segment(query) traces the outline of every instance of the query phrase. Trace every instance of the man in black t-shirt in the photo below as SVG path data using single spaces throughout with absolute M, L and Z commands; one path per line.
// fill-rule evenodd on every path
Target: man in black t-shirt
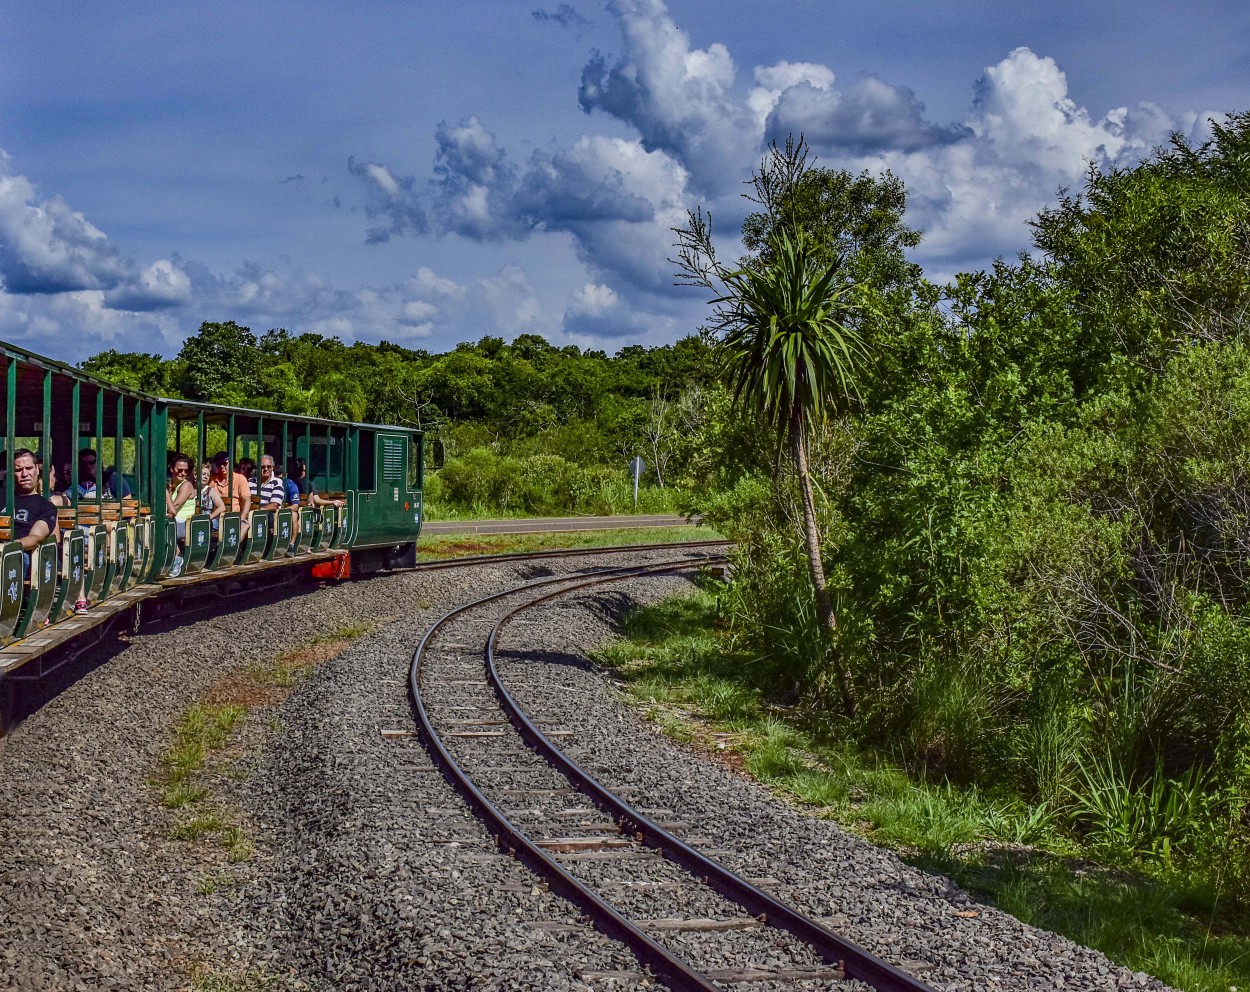
M 57 511 L 55 505 L 37 492 L 38 470 L 34 455 L 30 450 L 22 448 L 14 452 L 13 465 L 16 507 L 13 513 L 13 530 L 15 539 L 20 542 L 27 557 L 43 541 L 57 530 Z

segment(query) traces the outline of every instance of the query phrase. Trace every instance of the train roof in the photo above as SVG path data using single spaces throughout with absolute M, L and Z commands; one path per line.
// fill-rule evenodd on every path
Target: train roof
M 181 415 L 197 417 L 203 412 L 207 422 L 228 418 L 231 414 L 251 419 L 270 418 L 322 426 L 349 426 L 371 430 L 400 431 L 421 436 L 425 431 L 416 427 L 341 420 L 313 415 L 287 413 L 279 410 L 263 410 L 230 406 L 180 398 L 156 396 L 105 380 L 60 361 L 41 356 L 19 346 L 0 340 L 0 354 L 30 365 L 138 400 L 162 405 L 175 417 Z
M 214 418 L 225 418 L 233 414 L 251 419 L 274 419 L 325 426 L 349 426 L 378 431 L 401 431 L 412 434 L 424 434 L 423 430 L 415 427 L 340 420 L 312 415 L 286 413 L 282 411 L 237 407 L 169 397 L 152 397 L 155 401 L 165 405 L 171 416 L 197 417 L 203 411 L 207 422 L 213 422 Z
M 151 402 L 157 400 L 154 396 L 138 391 L 126 386 L 106 381 L 58 360 L 49 359 L 7 342 L 0 341 L 0 354 L 17 359 L 21 362 L 99 387 L 104 388 L 137 399 Z

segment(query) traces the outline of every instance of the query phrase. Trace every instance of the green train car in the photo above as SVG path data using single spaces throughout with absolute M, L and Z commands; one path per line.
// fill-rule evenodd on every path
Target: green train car
M 91 627 L 95 619 L 159 593 L 223 579 L 234 580 L 279 568 L 317 578 L 345 578 L 375 571 L 412 566 L 422 521 L 423 437 L 419 430 L 201 403 L 147 395 L 96 379 L 70 367 L 0 342 L 0 394 L 7 418 L 0 486 L 0 678 L 19 665 L 18 658 L 33 653 L 25 642 L 55 643 L 62 628 Z M 212 521 L 201 505 L 200 466 L 224 451 L 228 481 L 241 464 L 270 456 L 280 468 L 302 462 L 316 496 L 273 510 L 260 510 L 257 498 L 233 500 L 224 516 Z M 16 538 L 22 521 L 12 511 L 29 482 L 29 468 L 20 483 L 14 470 L 14 453 L 25 449 L 37 456 L 36 490 L 58 502 L 56 530 L 37 545 L 24 548 Z M 197 509 L 183 524 L 183 542 L 165 501 L 175 452 L 191 460 Z

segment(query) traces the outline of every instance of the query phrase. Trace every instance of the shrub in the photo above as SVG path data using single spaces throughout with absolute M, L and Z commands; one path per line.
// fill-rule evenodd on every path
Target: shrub
M 474 448 L 461 457 L 448 459 L 441 470 L 427 473 L 425 499 L 428 515 L 434 518 L 452 513 L 468 513 L 480 515 L 603 515 L 629 513 L 634 511 L 632 480 L 624 470 L 598 466 L 584 467 L 553 454 L 533 454 L 523 457 L 501 456 L 485 448 Z M 638 513 L 673 512 L 672 492 L 644 485 L 639 489 Z

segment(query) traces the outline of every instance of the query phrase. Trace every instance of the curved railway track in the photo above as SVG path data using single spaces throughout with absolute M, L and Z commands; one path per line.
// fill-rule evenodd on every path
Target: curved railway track
M 537 551 L 466 556 L 420 562 L 411 568 L 394 571 L 428 571 L 472 565 L 521 561 L 606 555 L 646 551 L 722 548 L 730 546 L 733 542 L 723 539 L 713 540 L 606 546 L 574 549 L 556 549 Z
M 687 570 L 723 561 L 722 555 L 704 554 L 633 567 L 611 568 L 539 580 L 453 608 L 427 630 L 412 659 L 408 689 L 419 728 L 438 764 L 487 824 L 498 846 L 536 871 L 553 890 L 578 906 L 601 931 L 629 946 L 643 967 L 673 989 L 703 992 L 749 982 L 753 988 L 873 988 L 888 992 L 919 992 L 930 987 L 878 958 L 732 872 L 700 849 L 697 839 L 675 836 L 682 824 L 661 822 L 603 786 L 552 740 L 568 733 L 522 711 L 500 678 L 499 645 L 502 632 L 526 610 L 561 597 L 633 578 Z M 768 966 L 739 964 L 743 954 Z M 706 552 L 721 542 L 703 542 L 697 549 Z
M 649 968 L 673 985 L 761 990 L 890 987 L 891 975 L 863 975 L 865 959 L 842 943 L 818 949 L 782 927 L 779 911 L 701 884 L 711 871 L 683 867 L 689 851 L 714 857 L 751 883 L 941 988 L 1144 988 L 1164 992 L 1163 984 L 976 902 L 955 887 L 782 804 L 744 778 L 655 737 L 653 729 L 620 710 L 608 686 L 584 662 L 621 609 L 689 588 L 683 575 L 577 590 L 585 582 L 627 577 L 623 566 L 645 561 L 673 569 L 718 552 L 684 546 L 676 564 L 640 545 L 601 562 L 590 549 L 568 562 L 490 564 L 325 587 L 303 603 L 260 595 L 183 629 L 151 629 L 49 682 L 22 731 L 0 744 L 0 830 L 7 842 L 0 868 L 0 973 L 16 988 L 184 989 L 189 961 L 233 985 L 255 972 L 283 989 L 533 988 L 565 991 L 654 988 L 640 957 L 554 882 L 543 884 L 530 868 L 540 865 L 498 826 L 487 829 L 432 761 L 414 721 L 408 680 L 415 645 L 445 610 L 491 591 L 515 593 L 446 621 L 424 649 L 430 679 L 417 684 L 437 734 L 486 799 L 576 883 L 590 889 L 656 946 Z M 249 778 L 213 774 L 215 802 L 239 818 L 261 856 L 237 863 L 216 845 L 152 843 L 172 828 L 200 820 L 200 807 L 171 811 L 153 800 L 152 781 L 177 722 L 198 699 L 233 699 L 239 673 L 363 623 L 373 631 L 335 660 L 319 666 L 274 716 L 265 703 L 241 725 Z M 498 681 L 530 710 L 525 719 L 507 715 L 485 666 L 487 640 Z M 535 751 L 538 733 L 559 745 L 577 768 L 561 773 Z M 589 797 L 593 777 L 611 784 L 618 804 Z M 563 580 L 515 591 L 519 583 L 556 574 Z M 538 607 L 546 592 L 569 595 Z

